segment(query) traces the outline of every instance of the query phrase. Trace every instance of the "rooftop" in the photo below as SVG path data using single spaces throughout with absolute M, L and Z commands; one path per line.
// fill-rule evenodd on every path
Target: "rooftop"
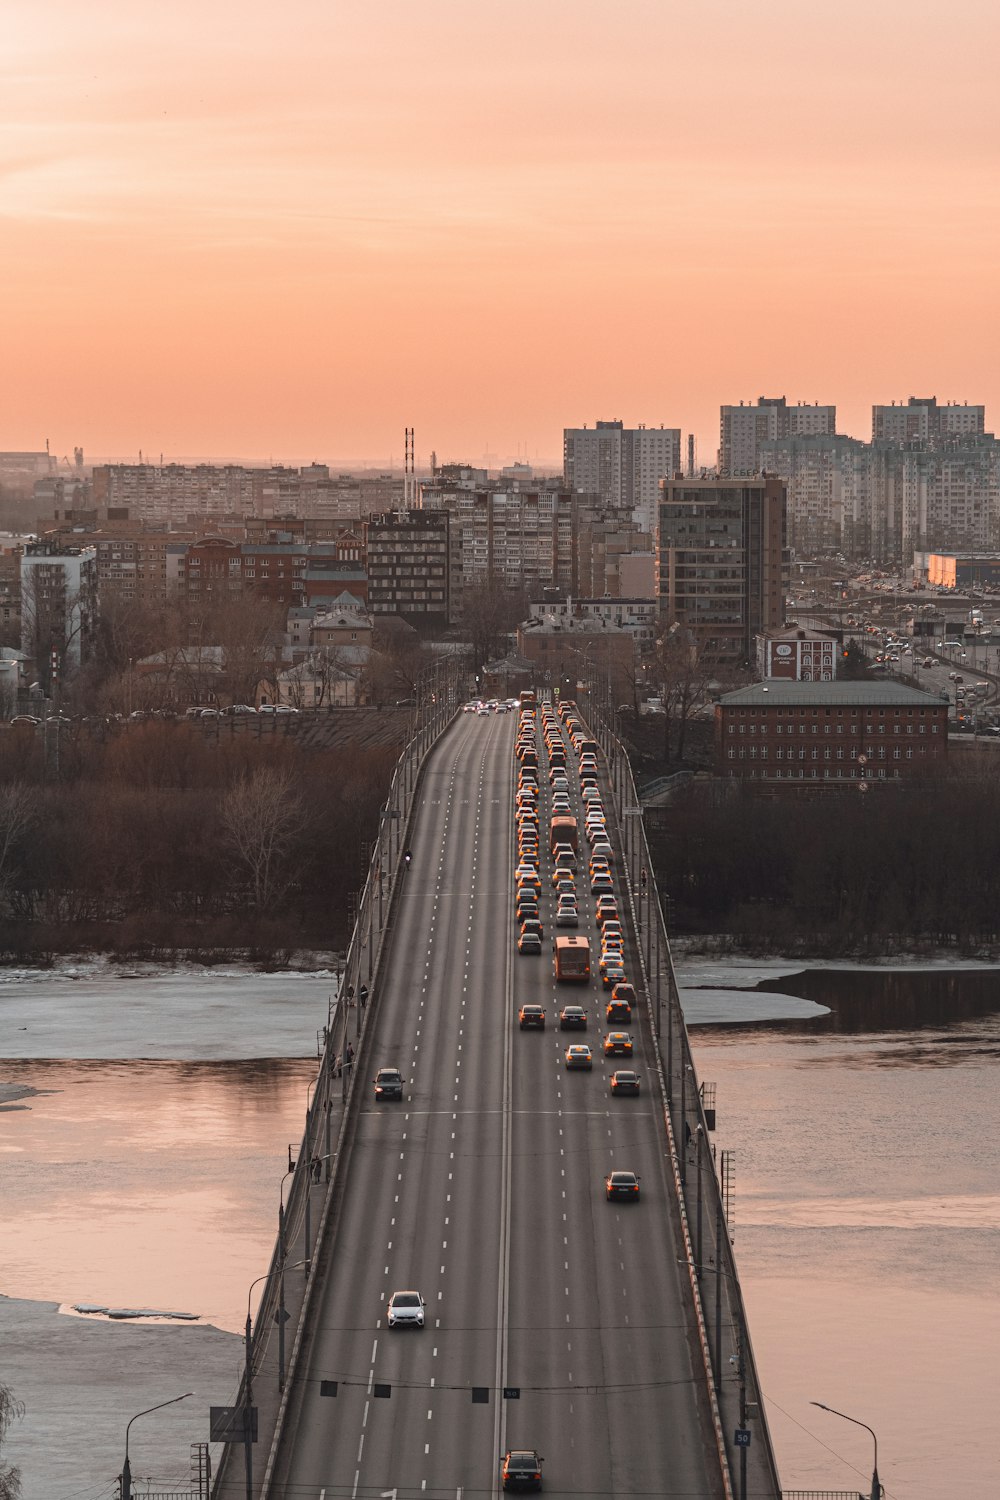
M 748 706 L 815 707 L 913 706 L 930 707 L 947 706 L 948 693 L 932 693 L 908 686 L 896 680 L 874 681 L 838 681 L 826 683 L 769 680 L 764 683 L 756 683 L 721 696 L 716 701 L 728 708 Z

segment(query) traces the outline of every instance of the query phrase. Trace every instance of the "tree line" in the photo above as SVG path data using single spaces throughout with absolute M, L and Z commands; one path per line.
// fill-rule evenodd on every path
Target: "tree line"
M 0 960 L 39 961 L 66 951 L 104 951 L 128 958 L 231 957 L 240 952 L 260 962 L 280 961 L 298 947 L 341 947 L 349 934 L 349 896 L 361 887 L 399 748 L 302 749 L 285 737 L 208 739 L 193 725 L 153 720 L 114 737 L 64 736 L 57 782 L 38 734 L 11 731 L 0 740 Z
M 992 755 L 970 753 L 940 778 L 905 787 L 873 787 L 864 797 L 853 788 L 820 798 L 780 796 L 764 798 L 745 789 L 695 783 L 646 822 L 654 868 L 671 930 L 679 934 L 724 936 L 737 949 L 761 954 L 876 955 L 929 947 L 978 954 L 1000 948 L 1000 773 Z

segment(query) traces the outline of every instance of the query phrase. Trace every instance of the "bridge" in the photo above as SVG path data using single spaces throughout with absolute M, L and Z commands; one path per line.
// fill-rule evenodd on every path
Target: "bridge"
M 596 974 L 582 990 L 556 984 L 548 952 L 554 906 L 544 845 L 549 796 L 544 745 L 540 749 L 544 955 L 518 955 L 513 907 L 515 715 L 456 715 L 454 684 L 426 693 L 386 804 L 336 1009 L 329 1019 L 321 1068 L 256 1320 L 247 1320 L 247 1375 L 232 1407 L 215 1411 L 215 1437 L 227 1439 L 213 1490 L 216 1500 L 264 1497 L 486 1497 L 500 1494 L 500 1458 L 508 1447 L 536 1449 L 544 1458 L 544 1488 L 551 1495 L 742 1500 L 781 1496 L 726 1220 L 726 1167 L 710 1146 L 713 1117 L 694 1072 L 628 758 L 595 707 L 590 722 L 603 747 L 602 794 L 616 841 L 615 887 L 626 930 L 626 966 L 642 999 L 631 1026 L 642 1093 L 633 1099 L 610 1096 L 612 1060 L 602 1057 L 605 998 Z M 417 1289 L 426 1304 L 424 1328 L 386 1328 L 387 1300 L 398 1289 Z M 638 1202 L 608 1202 L 603 1178 L 614 1167 L 640 1174 Z M 371 1079 L 383 1066 L 399 1066 L 406 1081 L 401 1102 L 376 1101 Z M 558 1010 L 568 1001 L 584 1003 L 590 1019 L 585 1037 L 557 1029 Z M 580 934 L 598 937 L 581 839 Z M 564 1048 L 584 1039 L 594 1051 L 593 1072 L 567 1072 Z M 520 1031 L 516 1013 L 524 1002 L 545 1007 L 545 1031 Z M 571 793 L 579 808 L 574 753 L 567 743 Z

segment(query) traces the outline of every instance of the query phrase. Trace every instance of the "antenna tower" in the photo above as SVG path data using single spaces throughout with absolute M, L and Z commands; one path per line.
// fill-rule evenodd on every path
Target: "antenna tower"
M 414 429 L 407 427 L 405 431 L 404 454 L 404 508 L 409 509 L 414 508 L 416 504 L 416 488 L 414 442 Z

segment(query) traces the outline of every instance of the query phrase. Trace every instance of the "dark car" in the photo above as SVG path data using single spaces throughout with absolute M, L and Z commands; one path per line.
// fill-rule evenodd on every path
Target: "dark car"
M 567 1005 L 560 1011 L 560 1029 L 565 1030 L 575 1029 L 580 1030 L 586 1030 L 588 1022 L 586 1010 L 582 1006 L 576 1005 Z
M 611 999 L 606 1007 L 606 1021 L 612 1025 L 627 1025 L 631 1023 L 632 1015 L 632 1008 L 626 1000 L 615 998 L 613 990 Z M 615 990 L 625 986 L 615 985 Z
M 615 1070 L 611 1077 L 610 1084 L 612 1094 L 629 1094 L 638 1095 L 640 1091 L 640 1081 L 639 1076 L 634 1070 Z
M 545 1029 L 545 1010 L 537 1004 L 526 1004 L 521 1006 L 519 1013 L 519 1023 L 520 1029 L 536 1028 Z
M 374 1080 L 376 1100 L 401 1100 L 403 1096 L 403 1085 L 405 1081 L 402 1077 L 400 1071 L 395 1068 L 383 1068 L 378 1070 Z
M 542 1487 L 542 1457 L 534 1450 L 516 1450 L 512 1449 L 505 1454 L 502 1467 L 502 1484 L 504 1491 L 525 1490 L 541 1491 Z
M 611 1171 L 605 1180 L 606 1195 L 608 1200 L 619 1199 L 636 1200 L 639 1196 L 639 1179 L 633 1171 Z

